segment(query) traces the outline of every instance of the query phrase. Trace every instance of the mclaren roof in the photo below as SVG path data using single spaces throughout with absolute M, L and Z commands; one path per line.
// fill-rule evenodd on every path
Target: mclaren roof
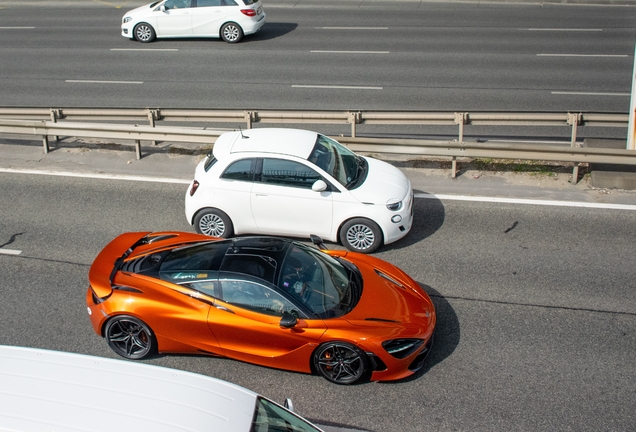
M 262 128 L 228 132 L 221 135 L 216 141 L 213 148 L 214 157 L 221 159 L 228 154 L 250 152 L 280 154 L 290 155 L 306 159 L 308 158 L 316 142 L 318 133 L 309 131 L 296 129 L 274 128 Z

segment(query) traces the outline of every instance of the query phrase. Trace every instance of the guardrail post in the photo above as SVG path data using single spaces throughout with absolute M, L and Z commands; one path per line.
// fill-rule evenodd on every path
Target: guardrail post
M 455 179 L 457 175 L 457 161 L 455 156 L 452 157 L 451 172 L 451 178 Z
M 57 123 L 57 119 L 62 117 L 61 110 L 59 109 L 51 109 L 50 111 L 51 121 L 55 123 Z M 53 137 L 56 143 L 59 141 L 59 136 L 55 136 Z
M 44 152 L 45 154 L 49 153 L 49 148 L 48 137 L 47 135 L 43 135 L 42 137 L 43 141 Z
M 575 163 L 573 168 L 572 179 L 571 183 L 576 185 L 578 183 L 579 169 L 580 163 Z
M 468 122 L 468 113 L 456 112 L 453 114 L 455 115 L 454 122 L 459 125 L 459 143 L 463 142 L 463 137 L 464 125 L 469 123 Z
M 354 112 L 350 111 L 347 112 L 347 117 L 348 121 L 351 125 L 351 137 L 356 137 L 356 125 L 361 123 L 362 121 L 362 113 L 359 111 Z
M 147 114 L 149 122 L 149 125 L 154 128 L 155 126 L 155 121 L 159 119 L 159 114 L 158 110 L 154 110 L 150 109 L 152 110 L 148 110 Z M 157 141 L 153 139 L 152 144 L 153 145 L 157 146 Z
M 568 111 L 567 118 L 567 124 L 572 126 L 571 143 L 571 147 L 576 147 L 576 142 L 578 125 L 582 124 L 581 123 L 582 117 L 582 113 L 569 113 Z
M 244 118 L 246 123 L 246 127 L 247 129 L 251 129 L 252 127 L 252 123 L 257 121 L 257 112 L 251 111 L 246 111 L 248 110 L 244 111 Z
M 138 161 L 139 160 L 141 159 L 141 141 L 139 140 L 135 140 L 136 157 Z

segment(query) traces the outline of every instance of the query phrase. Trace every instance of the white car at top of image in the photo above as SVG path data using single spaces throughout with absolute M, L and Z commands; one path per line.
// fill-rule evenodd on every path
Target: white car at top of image
M 221 38 L 225 41 L 231 43 L 239 42 L 244 36 L 258 32 L 264 24 L 266 16 L 262 8 L 260 0 L 160 0 L 137 8 L 127 12 L 122 19 L 122 36 L 142 42 L 150 42 L 158 38 Z
M 294 129 L 263 128 L 223 133 L 217 140 L 211 152 L 198 165 L 185 197 L 185 211 L 188 222 L 200 233 L 217 237 L 230 237 L 235 234 L 265 234 L 307 238 L 312 234 L 333 242 L 339 242 L 354 252 L 371 253 L 381 245 L 394 242 L 405 236 L 411 228 L 413 220 L 413 191 L 410 182 L 399 169 L 388 163 L 356 154 L 340 143 L 319 133 Z

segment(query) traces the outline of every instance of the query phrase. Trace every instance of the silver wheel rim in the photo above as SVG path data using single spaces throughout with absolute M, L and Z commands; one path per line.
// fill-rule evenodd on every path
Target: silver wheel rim
M 369 226 L 362 224 L 355 224 L 348 229 L 346 235 L 347 242 L 356 249 L 362 250 L 370 248 L 373 244 L 375 240 L 375 236 L 372 230 Z
M 150 40 L 151 35 L 151 31 L 149 27 L 147 26 L 139 26 L 136 31 L 136 34 L 139 40 L 143 41 L 147 41 Z
M 226 41 L 230 41 L 232 42 L 237 40 L 239 36 L 239 31 L 237 27 L 235 26 L 226 26 L 223 31 L 224 37 Z
M 226 230 L 226 226 L 222 218 L 215 214 L 205 214 L 201 219 L 199 223 L 199 227 L 202 233 L 206 235 L 218 237 L 222 237 Z

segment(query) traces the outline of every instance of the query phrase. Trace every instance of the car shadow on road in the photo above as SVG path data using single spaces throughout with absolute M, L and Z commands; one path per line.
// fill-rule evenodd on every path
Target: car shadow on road
M 383 384 L 396 384 L 408 382 L 419 379 L 435 366 L 443 361 L 453 353 L 459 344 L 460 340 L 460 325 L 459 320 L 453 308 L 444 296 L 429 286 L 419 282 L 418 283 L 427 293 L 430 297 L 435 307 L 437 318 L 434 340 L 430 353 L 424 362 L 423 368 L 410 377 L 396 381 L 386 382 Z
M 419 242 L 434 234 L 444 224 L 445 216 L 445 208 L 442 202 L 433 195 L 426 192 L 418 191 L 414 191 L 416 195 L 426 195 L 428 198 L 414 198 L 413 207 L 414 216 L 411 230 L 405 237 L 394 243 L 382 247 L 382 250 L 386 250 L 401 249 L 410 246 Z
M 260 41 L 274 39 L 284 36 L 289 33 L 295 30 L 299 25 L 295 23 L 277 22 L 267 22 L 261 29 L 259 32 L 244 39 L 244 41 Z

